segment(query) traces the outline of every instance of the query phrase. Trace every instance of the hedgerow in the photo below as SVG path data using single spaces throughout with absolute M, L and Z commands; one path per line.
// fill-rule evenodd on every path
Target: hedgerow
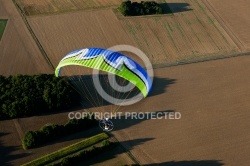
M 98 125 L 98 121 L 96 120 L 92 117 L 86 117 L 83 119 L 73 119 L 69 120 L 66 124 L 62 125 L 50 124 L 44 126 L 39 129 L 41 130 L 34 131 L 30 131 L 26 132 L 22 141 L 23 150 L 24 149 L 30 149 L 36 147 L 38 147 L 44 144 L 55 140 L 71 134 L 77 132 L 92 128 Z

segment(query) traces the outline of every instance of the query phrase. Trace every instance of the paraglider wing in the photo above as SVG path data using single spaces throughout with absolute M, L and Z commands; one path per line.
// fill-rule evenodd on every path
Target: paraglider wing
M 82 49 L 74 51 L 66 55 L 59 63 L 55 71 L 55 74 L 57 77 L 60 76 L 60 72 L 62 68 L 62 67 L 70 65 L 77 65 L 91 68 L 103 71 L 117 75 L 129 81 L 133 84 L 140 90 L 144 97 L 146 97 L 150 91 L 152 86 L 152 82 L 146 71 L 136 62 L 130 58 L 118 52 L 116 52 L 100 48 L 84 48 L 86 49 Z

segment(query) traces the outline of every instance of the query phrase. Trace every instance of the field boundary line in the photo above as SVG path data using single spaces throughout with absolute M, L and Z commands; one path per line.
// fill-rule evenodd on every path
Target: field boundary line
M 80 151 L 85 148 L 89 147 L 104 140 L 107 140 L 109 137 L 109 135 L 103 132 L 93 136 L 83 139 L 82 140 L 65 147 L 61 148 L 60 149 L 44 155 L 26 163 L 22 164 L 22 166 L 26 166 L 31 165 L 31 166 L 38 165 L 47 165 L 59 159 L 61 159 L 65 157 Z
M 109 10 L 114 8 L 117 6 L 108 6 L 104 7 L 91 8 L 79 9 L 74 10 L 62 11 L 51 12 L 45 13 L 40 13 L 28 15 L 23 14 L 26 16 L 24 17 L 35 17 L 50 16 L 56 15 L 67 14 L 72 13 L 87 12 L 97 11 L 104 10 Z M 22 8 L 17 4 L 19 6 L 20 10 Z M 12 0 L 15 1 L 17 0 Z
M 142 165 L 140 163 L 136 158 L 125 146 L 121 144 L 118 140 L 113 134 L 106 132 L 105 133 L 110 137 L 108 138 L 114 142 L 120 143 L 119 144 L 122 149 L 128 156 L 135 164 Z M 86 110 L 88 109 L 84 109 L 85 112 L 89 113 L 90 112 Z
M 209 0 L 202 0 L 203 3 L 215 18 L 217 21 L 222 27 L 232 40 L 238 48 L 239 48 L 242 52 L 244 48 L 245 50 L 245 45 L 241 41 L 235 34 L 231 29 L 231 28 L 227 26 L 226 22 L 224 20 L 208 1 Z
M 112 140 L 114 142 L 120 143 L 119 144 L 122 149 L 134 163 L 135 164 L 141 165 L 139 161 L 134 156 L 124 145 L 122 145 L 114 135 L 110 133 L 107 134 L 110 136 L 110 140 Z
M 182 65 L 184 65 L 196 63 L 211 61 L 225 59 L 236 57 L 243 56 L 250 56 L 250 52 L 242 52 L 238 53 L 223 55 L 219 55 L 211 57 L 208 57 L 204 56 L 206 57 L 197 58 L 190 60 L 185 60 L 185 59 L 171 63 L 154 64 L 153 63 L 153 68 L 155 69 L 159 68 L 170 67 Z
M 19 123 L 19 120 L 17 119 L 13 119 L 14 124 L 20 139 L 22 142 L 22 138 L 24 137 L 24 135 L 23 131 Z
M 43 48 L 41 44 L 33 31 L 29 23 L 28 22 L 27 18 L 26 18 L 24 13 L 23 12 L 21 8 L 16 2 L 16 0 L 12 0 L 12 1 L 16 7 L 20 14 L 27 28 L 35 42 L 43 56 L 47 63 L 50 67 L 50 68 L 54 70 L 55 68 L 49 58 L 47 54 Z
M 0 22 L 2 20 L 7 20 L 4 28 L 3 27 L 3 32 L 1 37 L 0 35 L 0 45 L 1 43 L 1 42 L 3 39 L 6 33 L 5 32 L 7 28 L 9 22 L 9 18 L 0 18 Z

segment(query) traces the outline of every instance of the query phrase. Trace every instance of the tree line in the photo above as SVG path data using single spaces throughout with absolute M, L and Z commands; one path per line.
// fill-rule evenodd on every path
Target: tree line
M 0 75 L 0 119 L 22 117 L 29 116 L 41 113 L 56 111 L 71 107 L 79 103 L 79 95 L 64 79 L 60 77 L 56 77 L 51 74 L 43 74 L 39 75 L 20 75 L 5 77 Z

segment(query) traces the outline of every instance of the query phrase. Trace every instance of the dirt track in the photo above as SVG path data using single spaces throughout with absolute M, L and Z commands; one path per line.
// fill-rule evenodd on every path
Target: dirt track
M 36 44 L 18 12 L 12 1 L 8 0 L 0 0 L 1 7 L 0 8 L 1 12 L 0 13 L 0 18 L 7 18 L 8 20 L 3 36 L 0 43 L 0 75 L 21 74 L 30 74 L 47 73 L 51 73 L 51 69 L 49 68 Z

